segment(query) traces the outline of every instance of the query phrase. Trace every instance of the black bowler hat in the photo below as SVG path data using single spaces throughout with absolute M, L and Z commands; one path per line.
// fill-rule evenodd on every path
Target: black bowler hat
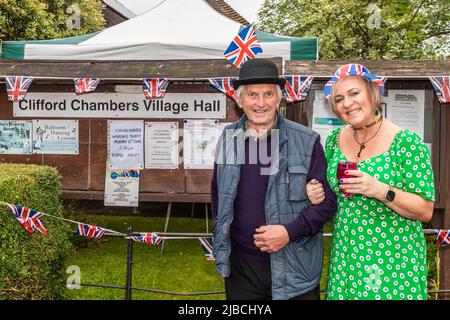
M 255 59 L 249 60 L 242 65 L 239 72 L 239 79 L 233 80 L 233 88 L 236 90 L 239 86 L 243 85 L 252 84 L 277 84 L 283 89 L 287 80 L 279 77 L 278 70 L 276 66 L 271 60 L 258 58 L 260 59 Z

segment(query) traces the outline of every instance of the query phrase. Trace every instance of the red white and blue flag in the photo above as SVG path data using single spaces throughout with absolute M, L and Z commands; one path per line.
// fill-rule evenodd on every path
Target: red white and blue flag
M 146 79 L 142 79 L 142 83 L 145 97 L 148 99 L 163 98 L 166 92 L 167 88 L 169 84 L 169 79 L 167 78 L 148 78 Z
M 96 88 L 100 81 L 100 79 L 96 78 L 75 78 L 74 81 L 75 88 L 75 92 L 78 94 L 86 93 L 95 91 Z
M 78 235 L 85 236 L 89 238 L 100 238 L 104 235 L 105 231 L 104 229 L 93 225 L 78 223 L 77 233 Z
M 158 246 L 157 245 L 163 240 L 163 237 L 154 232 L 150 233 L 139 233 L 138 235 L 132 236 L 131 237 L 132 240 L 137 242 L 149 244 Z
M 48 236 L 48 231 L 45 229 L 43 223 L 39 220 L 45 213 L 41 212 L 17 205 L 12 204 L 8 204 L 11 212 L 14 216 L 19 222 L 28 232 L 30 234 L 34 233 L 37 230 L 46 236 Z
M 200 237 L 199 240 L 203 250 L 205 256 L 207 260 L 211 261 L 215 261 L 215 259 L 213 253 L 213 238 L 211 237 Z
M 234 99 L 233 95 L 235 91 L 232 85 L 234 79 L 238 79 L 235 77 L 225 77 L 221 78 L 213 78 L 209 79 L 210 84 L 216 89 L 220 91 L 230 98 Z
M 436 246 L 444 246 L 450 244 L 450 230 L 437 230 Z
M 294 75 L 285 75 L 286 82 L 285 87 L 283 90 L 284 94 L 285 94 L 287 103 L 292 103 L 300 101 L 305 101 L 307 97 L 310 90 L 313 79 L 314 78 L 310 76 Z
M 233 64 L 239 69 L 247 60 L 255 59 L 256 55 L 263 52 L 262 48 L 260 44 L 254 28 L 250 25 L 239 32 L 237 36 L 233 39 L 229 46 L 224 53 L 225 58 Z
M 27 91 L 33 80 L 33 78 L 32 77 L 22 76 L 7 76 L 5 79 L 8 98 L 9 101 L 18 102 L 16 101 L 22 100 L 24 99 L 27 93 Z
M 437 97 L 440 103 L 450 103 L 450 76 L 439 76 L 437 77 L 430 77 L 430 80 L 435 90 L 436 94 Z

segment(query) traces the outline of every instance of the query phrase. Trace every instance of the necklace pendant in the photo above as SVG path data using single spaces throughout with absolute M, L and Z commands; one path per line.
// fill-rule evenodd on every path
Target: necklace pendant
M 360 147 L 360 149 L 357 155 L 358 158 L 360 158 L 360 155 L 363 149 L 365 149 L 365 145 L 363 144 L 361 144 Z

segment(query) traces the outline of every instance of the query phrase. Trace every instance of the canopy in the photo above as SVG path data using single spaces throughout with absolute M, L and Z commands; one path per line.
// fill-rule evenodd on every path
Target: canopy
M 217 59 L 224 58 L 223 53 L 231 41 L 244 26 L 230 19 L 219 13 L 203 0 L 167 0 L 157 7 L 141 15 L 99 32 L 83 36 L 63 39 L 36 41 L 4 41 L 2 47 L 2 59 L 46 59 L 69 60 L 161 60 L 184 59 Z M 282 57 L 288 60 L 318 60 L 318 38 L 301 38 L 280 36 L 256 31 L 264 52 L 257 57 Z

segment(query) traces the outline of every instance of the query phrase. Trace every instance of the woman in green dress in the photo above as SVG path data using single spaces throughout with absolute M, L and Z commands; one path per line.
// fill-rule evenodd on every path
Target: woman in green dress
M 332 189 L 338 196 L 338 209 L 333 222 L 333 231 L 327 285 L 327 299 L 368 299 L 373 300 L 410 299 L 427 299 L 426 245 L 422 229 L 421 222 L 431 221 L 434 205 L 434 183 L 429 151 L 419 136 L 411 131 L 403 129 L 384 118 L 379 107 L 384 86 L 382 79 L 373 75 L 363 66 L 355 64 L 341 66 L 325 87 L 324 91 L 335 114 L 347 125 L 334 131 L 328 136 L 325 147 L 328 165 L 327 174 L 328 181 Z M 357 170 L 348 170 L 347 174 L 355 177 L 337 180 L 337 164 L 342 161 L 357 162 Z M 310 182 L 308 186 L 308 195 L 311 200 L 314 194 L 320 194 L 321 186 Z M 355 196 L 345 198 L 344 191 Z

